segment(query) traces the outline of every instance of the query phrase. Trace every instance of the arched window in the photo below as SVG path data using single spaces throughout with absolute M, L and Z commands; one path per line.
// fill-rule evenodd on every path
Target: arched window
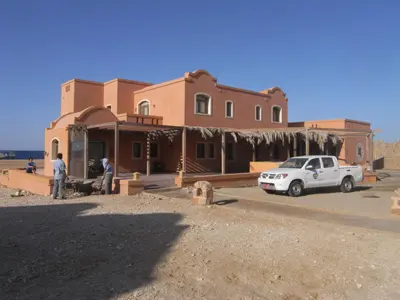
M 261 121 L 262 119 L 262 109 L 260 105 L 256 105 L 255 108 L 255 120 L 257 121 Z
M 212 100 L 210 96 L 206 94 L 202 93 L 197 93 L 199 94 L 195 94 L 195 114 L 211 115 L 212 105 Z
M 228 118 L 233 118 L 234 113 L 233 108 L 233 102 L 229 100 L 225 102 L 225 117 Z
M 150 104 L 148 100 L 143 100 L 138 103 L 138 114 L 145 115 L 149 115 L 150 111 Z
M 56 160 L 57 159 L 57 155 L 59 152 L 59 140 L 56 138 L 54 138 L 51 142 L 51 158 L 52 160 Z
M 272 122 L 277 123 L 282 123 L 282 108 L 279 106 L 273 106 L 272 109 Z

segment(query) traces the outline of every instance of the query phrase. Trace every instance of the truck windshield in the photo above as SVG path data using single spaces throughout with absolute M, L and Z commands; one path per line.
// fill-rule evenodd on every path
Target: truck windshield
M 301 169 L 308 160 L 308 158 L 290 158 L 290 159 L 286 161 L 278 167 L 281 168 L 292 168 Z

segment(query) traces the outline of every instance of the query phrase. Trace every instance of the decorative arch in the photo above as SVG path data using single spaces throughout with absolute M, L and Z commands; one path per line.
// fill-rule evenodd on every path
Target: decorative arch
M 200 115 L 212 115 L 212 97 L 208 94 L 203 92 L 199 92 L 194 94 L 194 113 Z
M 90 125 L 93 124 L 107 122 L 116 122 L 119 120 L 110 109 L 101 106 L 91 106 L 79 112 L 73 113 L 68 113 L 62 116 L 55 121 L 51 123 L 51 128 L 61 128 L 66 127 L 69 125 L 73 125 L 77 123 Z
M 214 77 L 207 71 L 203 69 L 202 69 L 191 72 L 187 72 L 184 74 L 184 78 L 189 81 L 191 81 L 194 79 L 192 78 L 197 79 L 203 75 L 205 75 L 211 77 L 212 81 L 217 82 L 217 79 Z
M 139 114 L 146 115 L 150 115 L 150 101 L 148 99 L 144 99 L 140 101 L 139 101 L 137 105 L 137 113 Z M 147 105 L 147 109 L 146 107 Z
M 57 158 L 57 154 L 59 153 L 60 145 L 60 139 L 56 137 L 55 137 L 51 140 L 50 145 L 50 156 L 51 160 L 56 160 Z
M 271 122 L 274 123 L 282 123 L 283 121 L 283 111 L 281 106 L 277 105 L 273 105 L 271 109 Z

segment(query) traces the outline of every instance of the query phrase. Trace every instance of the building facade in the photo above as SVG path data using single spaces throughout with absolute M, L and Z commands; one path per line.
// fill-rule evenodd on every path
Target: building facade
M 107 156 L 120 172 L 174 172 L 182 170 L 188 173 L 223 172 L 221 173 L 249 172 L 249 161 L 284 161 L 288 156 L 310 153 L 321 153 L 334 154 L 347 161 L 355 161 L 362 164 L 368 160 L 365 153 L 371 139 L 370 123 L 348 120 L 316 121 L 288 123 L 288 100 L 285 94 L 278 86 L 258 92 L 222 85 L 204 69 L 193 72 L 185 73 L 183 77 L 159 84 L 153 84 L 121 79 L 114 79 L 105 83 L 74 79 L 61 85 L 61 110 L 60 117 L 51 123 L 45 131 L 45 174 L 50 176 L 52 172 L 52 164 L 57 152 L 63 153 L 69 169 L 76 176 L 89 177 L 96 175 L 100 158 Z M 333 135 L 337 132 L 342 134 L 347 132 L 338 145 L 334 145 L 327 139 L 324 147 L 313 141 L 304 140 L 304 131 L 319 135 L 323 131 Z M 254 144 L 245 137 L 247 133 L 264 132 L 268 131 L 271 136 L 281 136 L 266 143 Z M 156 132 L 174 132 L 174 138 L 166 134 L 150 139 L 150 133 Z M 211 132 L 215 134 L 204 137 L 204 132 Z M 360 156 L 358 151 L 361 146 L 364 154 Z M 237 139 L 235 132 L 240 135 Z

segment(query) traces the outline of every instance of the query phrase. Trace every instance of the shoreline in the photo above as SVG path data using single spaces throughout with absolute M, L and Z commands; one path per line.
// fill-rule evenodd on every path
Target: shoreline
M 0 170 L 3 169 L 10 169 L 21 168 L 25 168 L 27 163 L 28 163 L 28 159 L 0 159 Z M 44 159 L 34 159 L 34 163 L 35 162 L 38 169 L 40 169 L 44 168 Z

